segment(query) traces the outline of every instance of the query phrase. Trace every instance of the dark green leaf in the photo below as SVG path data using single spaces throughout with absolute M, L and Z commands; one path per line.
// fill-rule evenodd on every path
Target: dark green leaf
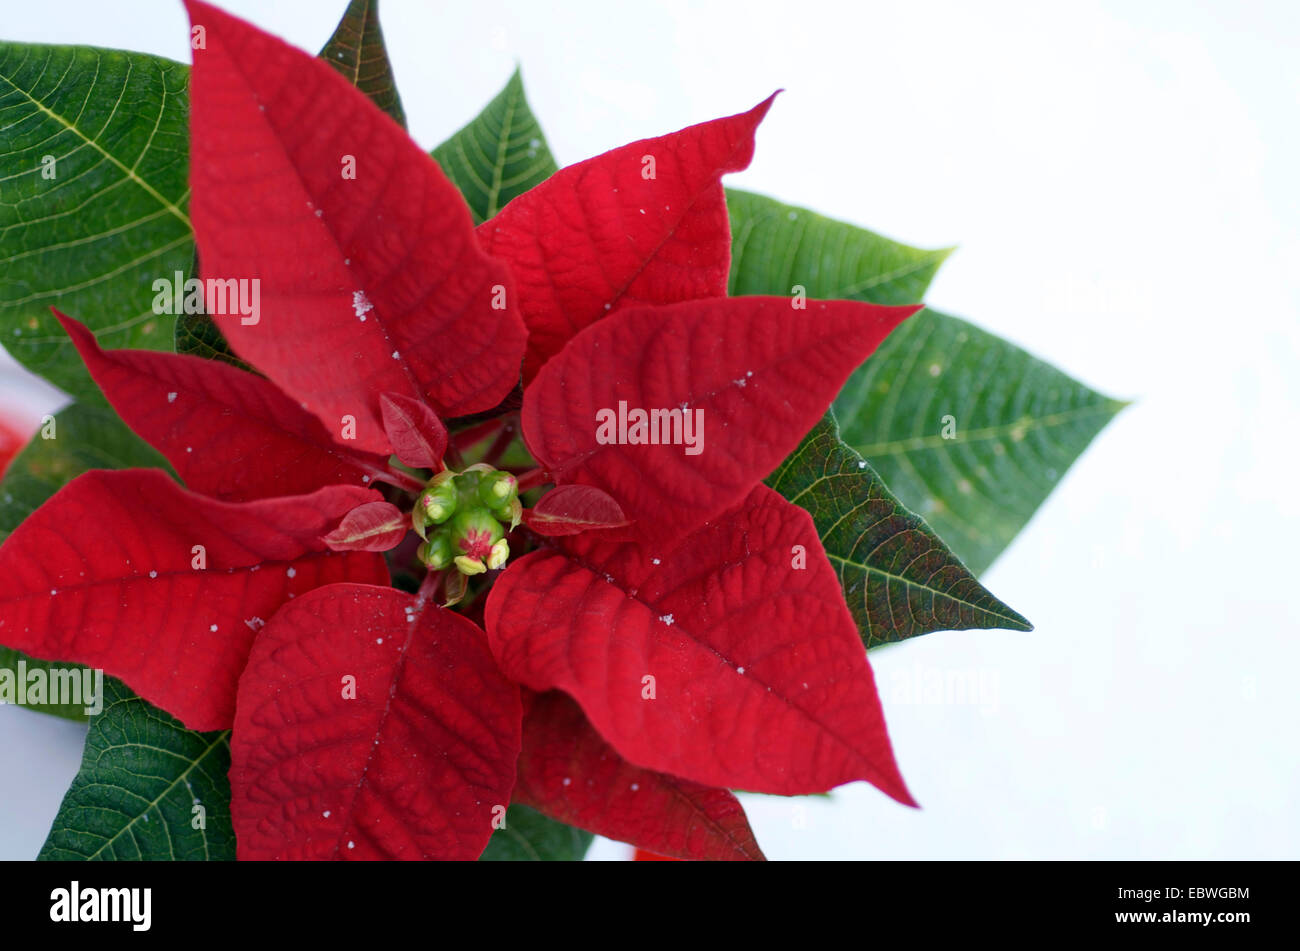
M 235 860 L 235 839 L 229 811 L 230 788 L 227 776 L 230 766 L 229 731 L 198 733 L 185 729 L 179 721 L 136 696 L 119 681 L 105 680 L 103 712 L 92 717 L 81 768 L 60 807 L 39 860 Z
M 177 317 L 175 327 L 175 349 L 178 354 L 192 355 L 207 359 L 219 360 L 246 371 L 253 372 L 251 367 L 233 353 L 215 321 L 205 314 L 183 314 Z
M 516 70 L 505 87 L 476 118 L 433 151 L 433 157 L 466 198 L 477 224 L 495 216 L 509 201 L 543 181 L 558 169 L 546 143 L 541 129 L 526 100 L 520 71 Z
M 171 470 L 164 458 L 131 432 L 110 408 L 74 404 L 55 415 L 52 425 L 47 421 L 33 439 L 11 463 L 0 484 L 0 543 L 4 540 L 26 517 L 67 482 L 91 468 L 112 469 L 135 467 L 156 467 Z M 28 670 L 39 668 L 50 670 L 50 663 L 35 660 L 8 648 L 0 647 L 0 668 L 17 672 L 19 660 L 25 661 Z M 79 720 L 85 720 L 82 705 L 41 705 L 30 708 Z M 75 669 L 77 665 L 55 664 L 58 669 Z M 0 627 L 0 644 L 4 639 L 4 630 Z
M 351 0 L 333 35 L 322 50 L 320 56 L 370 99 L 377 106 L 405 128 L 406 121 L 385 46 L 379 18 L 378 0 Z
M 984 589 L 924 521 L 902 506 L 864 459 L 841 441 L 833 415 L 829 413 L 767 480 L 767 484 L 811 513 L 831 563 L 837 571 L 848 603 L 867 648 L 939 630 L 1005 628 L 1030 631 L 1031 624 Z
M 505 827 L 494 832 L 479 861 L 579 861 L 583 859 L 594 837 L 590 833 L 551 819 L 525 805 L 510 805 L 507 812 Z
M 901 500 L 924 517 L 973 572 L 982 574 L 1017 534 L 1091 440 L 1125 404 L 1103 396 L 1015 346 L 957 318 L 926 310 L 905 321 L 849 380 L 834 405 L 844 441 L 868 459 Z
M 866 230 L 758 195 L 730 188 L 726 193 L 732 231 L 732 259 L 729 283 L 729 295 L 791 295 L 796 284 L 803 287 L 810 298 L 851 299 L 889 305 L 907 304 L 921 301 L 937 269 L 953 249 L 923 250 L 903 245 Z
M 171 348 L 174 316 L 153 312 L 153 281 L 181 272 L 187 277 L 195 249 L 186 208 L 188 193 L 187 67 L 158 57 L 85 47 L 45 46 L 0 42 L 0 318 L 4 346 L 22 363 L 80 399 L 103 402 L 76 352 L 47 309 L 53 304 L 91 327 L 106 347 Z

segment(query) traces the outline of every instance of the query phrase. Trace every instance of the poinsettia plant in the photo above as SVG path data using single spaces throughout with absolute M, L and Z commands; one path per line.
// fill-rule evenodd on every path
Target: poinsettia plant
M 940 629 L 1030 627 L 976 579 L 1117 406 L 957 319 L 922 310 L 918 300 L 946 252 L 925 252 L 721 185 L 752 161 L 756 131 L 774 100 L 556 170 L 516 75 L 487 111 L 430 156 L 409 138 L 372 2 L 355 0 L 318 58 L 198 0 L 188 0 L 192 69 L 136 54 L 0 43 L 0 174 L 21 201 L 0 201 L 0 252 L 23 290 L 0 300 L 11 351 L 75 396 L 13 464 L 0 509 L 0 674 L 31 676 L 78 663 L 110 677 L 85 758 L 41 856 L 63 858 L 444 859 L 581 856 L 593 832 L 677 859 L 762 859 L 735 790 L 796 797 L 864 779 L 901 804 L 915 805 L 894 759 L 866 648 Z M 955 451 L 950 493 L 903 447 L 908 440 Z M 927 520 L 905 508 L 871 464 L 897 458 Z M 937 403 L 945 373 L 988 394 Z M 932 528 L 952 518 L 971 544 L 959 555 Z M 70 244 L 39 212 L 58 209 L 84 238 Z M 84 79 L 75 111 L 56 75 Z M 1054 421 L 1065 388 L 1071 428 Z

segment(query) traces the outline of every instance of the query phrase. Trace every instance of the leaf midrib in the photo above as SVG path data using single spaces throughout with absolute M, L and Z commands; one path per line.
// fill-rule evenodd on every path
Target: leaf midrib
M 136 173 L 133 167 L 129 167 L 100 145 L 96 140 L 89 137 L 73 123 L 57 113 L 17 84 L 7 75 L 0 73 L 0 79 L 48 117 L 76 135 L 114 165 L 130 180 L 134 182 L 187 227 L 192 228 L 191 219 L 172 202 L 168 200 L 147 181 Z M 153 134 L 140 154 L 144 155 L 152 144 Z M 128 73 L 123 86 L 128 82 L 132 65 L 128 60 L 127 67 Z M 93 79 L 88 96 L 92 94 L 96 85 Z
M 939 448 L 1008 437 L 1017 431 L 1027 433 L 1057 427 L 1073 420 L 1093 416 L 1112 416 L 1117 411 L 1111 401 L 1037 417 L 1021 418 L 1015 421 L 966 431 L 953 439 L 946 439 L 941 436 L 920 436 L 865 445 L 850 444 L 855 451 L 866 457 L 903 454 L 921 450 Z
M 192 759 L 189 766 L 168 784 L 166 788 L 115 834 L 107 839 L 95 852 L 85 856 L 85 860 L 91 861 L 128 831 L 132 831 L 134 826 L 143 815 L 156 808 L 161 801 L 188 778 L 191 772 L 217 748 L 222 744 L 228 745 L 231 730 L 226 730 L 218 734 L 200 754 Z M 137 702 L 133 700 L 123 700 L 111 705 L 101 712 L 101 716 L 114 706 L 123 703 Z M 202 839 L 207 852 L 207 836 L 204 828 Z M 173 751 L 167 750 L 168 755 L 176 755 Z M 120 788 L 126 789 L 117 784 L 110 784 Z M 132 743 L 132 746 L 145 745 Z

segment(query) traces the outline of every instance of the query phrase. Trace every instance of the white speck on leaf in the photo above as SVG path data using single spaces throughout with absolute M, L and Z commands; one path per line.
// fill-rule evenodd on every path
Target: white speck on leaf
M 292 578 L 296 576 L 296 568 L 290 566 L 286 571 L 287 577 Z
M 169 392 L 167 395 L 167 400 L 169 404 L 175 401 L 178 395 L 178 392 Z
M 674 615 L 670 613 L 659 617 L 659 620 L 666 625 L 671 626 L 674 622 Z
M 366 320 L 366 314 L 373 309 L 373 305 L 368 299 L 364 290 L 357 290 L 353 292 L 353 305 L 356 316 L 362 321 Z

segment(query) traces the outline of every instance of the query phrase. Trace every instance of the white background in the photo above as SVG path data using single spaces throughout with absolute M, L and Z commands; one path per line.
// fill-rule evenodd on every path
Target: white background
M 922 810 L 903 809 L 862 783 L 838 790 L 830 801 L 746 798 L 759 840 L 771 858 L 1231 858 L 1300 856 L 1296 670 L 1300 665 L 1300 609 L 1295 601 L 1300 270 L 1300 112 L 1300 7 L 1291 2 L 835 3 L 406 2 L 383 0 L 384 26 L 413 137 L 430 148 L 469 120 L 521 63 L 530 99 L 561 165 L 635 139 L 748 108 L 780 86 L 786 89 L 760 130 L 754 166 L 728 182 L 831 214 L 919 246 L 961 245 L 933 283 L 931 302 L 1007 337 L 1111 396 L 1135 400 L 1072 470 L 1035 519 L 984 580 L 1038 626 L 1034 633 L 941 632 L 872 655 L 899 761 Z M 0 859 L 34 856 L 80 759 L 81 729 L 42 715 L 0 708 Z M 179 2 L 5 2 L 0 32 L 4 39 L 127 47 L 188 60 L 187 27 Z M 228 8 L 314 52 L 328 38 L 344 2 L 227 2 Z M 918 704 L 908 691 L 915 681 L 951 674 L 982 678 L 984 696 Z M 592 856 L 621 857 L 626 847 L 600 842 Z

